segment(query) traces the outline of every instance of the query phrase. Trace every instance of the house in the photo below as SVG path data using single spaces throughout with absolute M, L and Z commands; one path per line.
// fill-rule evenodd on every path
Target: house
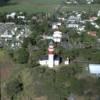
M 76 16 L 73 15 L 69 16 L 69 17 L 67 22 L 70 23 L 77 23 L 81 21 L 81 15 L 79 16 L 80 15 Z
M 98 19 L 98 18 L 94 16 L 89 18 L 90 21 L 94 21 Z
M 26 16 L 17 16 L 18 19 L 23 19 L 24 21 L 25 17 Z
M 71 23 L 66 26 L 69 28 L 74 28 L 78 29 L 79 25 L 74 23 Z
M 72 2 L 68 1 L 67 0 L 66 4 L 72 4 Z
M 100 77 L 100 64 L 89 64 L 89 70 L 90 74 L 94 74 L 98 76 L 99 75 Z
M 79 24 L 81 20 L 81 15 L 80 14 L 76 14 L 78 15 L 76 16 L 71 15 L 73 16 L 69 16 L 68 21 L 67 19 L 66 27 L 71 28 L 78 28 L 79 26 Z
M 69 97 L 66 99 L 71 100 L 76 100 L 76 96 L 75 95 L 71 93 Z
M 92 22 L 91 21 L 91 25 L 92 25 L 97 29 L 99 29 L 100 27 L 99 25 L 96 24 L 98 23 Z
M 63 17 L 58 17 L 57 19 L 61 21 L 65 21 L 65 18 Z
M 65 65 L 69 65 L 69 59 L 68 56 L 64 63 Z
M 90 32 L 86 33 L 91 36 L 96 37 L 96 31 L 92 31 Z
M 52 24 L 52 29 L 54 30 L 58 29 L 61 25 L 63 23 L 59 22 L 56 22 Z
M 56 25 L 61 26 L 63 24 L 60 22 L 56 22 Z
M 100 17 L 100 9 L 97 14 L 98 17 Z
M 86 0 L 87 2 L 87 4 L 90 4 L 95 1 L 93 0 Z
M 62 38 L 62 32 L 58 31 L 54 31 L 53 35 L 53 39 L 55 43 L 56 42 L 60 43 Z
M 48 66 L 48 55 L 41 57 L 39 61 L 39 64 L 42 66 Z M 54 55 L 54 63 L 53 61 L 54 66 L 58 66 L 60 63 L 60 59 L 62 58 L 58 57 L 60 56 Z
M 6 17 L 7 19 L 11 18 L 14 19 L 16 15 L 16 12 L 12 12 L 11 14 L 7 14 Z
M 62 32 L 58 31 L 54 31 L 53 35 L 51 36 L 44 35 L 42 36 L 45 41 L 45 39 L 52 40 L 57 43 L 60 43 L 62 38 Z
M 81 31 L 79 32 L 85 31 L 85 26 L 80 26 L 82 27 L 78 27 L 78 31 Z
M 52 29 L 54 30 L 58 29 L 58 25 L 54 24 L 52 24 Z

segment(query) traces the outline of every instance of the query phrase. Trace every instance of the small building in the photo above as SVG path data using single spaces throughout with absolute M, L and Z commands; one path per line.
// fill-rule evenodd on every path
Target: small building
M 70 25 L 69 23 L 67 27 L 70 28 L 78 28 L 79 26 L 79 25 L 74 23 L 72 24 L 71 22 Z
M 52 24 L 52 29 L 55 30 L 59 29 L 59 27 L 60 27 L 62 23 L 60 22 L 56 22 Z
M 100 76 L 100 64 L 89 64 L 89 70 L 90 74 L 94 74 L 98 76 Z
M 69 65 L 69 59 L 68 56 L 64 63 L 65 65 Z
M 75 95 L 71 93 L 69 97 L 66 99 L 71 100 L 76 100 L 76 96 Z
M 98 17 L 100 17 L 100 9 L 97 14 Z
M 77 30 L 81 32 L 84 31 L 85 31 L 85 26 L 81 26 L 80 28 L 79 26 Z
M 17 16 L 18 19 L 23 19 L 24 21 L 25 17 L 26 16 Z
M 53 38 L 54 42 L 56 42 L 60 43 L 62 38 L 62 32 L 58 31 L 55 31 L 53 34 Z
M 61 21 L 65 21 L 65 18 L 63 17 L 58 17 L 57 19 Z
M 86 33 L 91 36 L 96 37 L 96 31 L 92 31 L 90 32 Z
M 54 30 L 55 30 L 59 28 L 58 25 L 54 24 L 52 26 L 53 31 Z
M 70 23 L 77 23 L 81 21 L 81 15 L 79 16 L 80 15 L 76 16 L 72 16 L 74 15 L 70 16 L 69 17 L 67 22 Z
M 90 21 L 94 21 L 98 19 L 97 17 L 93 16 L 89 18 Z
M 11 18 L 14 19 L 16 15 L 16 12 L 12 12 L 11 14 L 7 14 L 6 17 L 7 19 Z
M 43 66 L 47 66 L 48 64 L 48 55 L 41 57 L 39 61 L 39 64 Z M 60 63 L 61 57 L 57 56 L 59 55 L 54 55 L 54 66 L 58 66 Z

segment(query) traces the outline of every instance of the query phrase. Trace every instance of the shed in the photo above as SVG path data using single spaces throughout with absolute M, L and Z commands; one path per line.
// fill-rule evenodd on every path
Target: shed
M 89 64 L 89 72 L 92 74 L 100 75 L 100 64 Z

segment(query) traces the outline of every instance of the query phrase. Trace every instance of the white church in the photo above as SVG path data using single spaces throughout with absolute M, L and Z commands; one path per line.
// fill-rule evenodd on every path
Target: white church
M 39 60 L 39 64 L 42 66 L 48 66 L 50 68 L 54 68 L 55 66 L 59 66 L 62 60 L 62 58 L 54 53 L 54 47 L 53 42 L 50 42 L 48 49 L 48 55 L 46 56 L 41 57 Z M 68 65 L 69 64 L 69 60 L 68 57 L 64 64 Z

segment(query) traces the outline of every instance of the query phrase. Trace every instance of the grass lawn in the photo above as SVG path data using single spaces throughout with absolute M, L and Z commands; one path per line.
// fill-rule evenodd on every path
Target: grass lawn
M 53 13 L 55 10 L 56 9 L 58 8 L 62 1 L 60 0 L 11 0 L 8 5 L 0 7 L 0 12 L 3 12 L 1 13 L 5 12 L 20 11 L 24 11 L 30 14 L 32 13 L 39 12 L 48 12 Z M 91 10 L 95 11 L 100 10 L 100 5 L 99 4 L 95 4 L 89 7 L 89 5 L 67 5 L 63 7 L 65 11 L 66 10 L 68 11 L 77 10 L 79 11 L 84 10 L 89 10 L 91 7 Z
M 7 12 L 16 11 L 20 11 L 18 10 L 24 11 L 28 13 L 41 12 L 41 11 L 45 12 L 49 12 L 47 11 L 51 12 L 59 5 L 60 1 L 61 0 L 11 0 L 11 5 L 9 2 L 9 5 L 4 6 L 0 7 L 0 12 Z
M 9 100 L 5 91 L 6 83 L 10 81 L 8 80 L 11 80 L 17 76 L 21 71 L 24 71 L 23 68 L 25 65 L 19 64 L 14 63 L 12 59 L 11 59 L 6 51 L 2 49 L 0 49 L 0 84 L 1 96 L 1 100 Z M 26 75 L 27 78 L 27 73 L 23 74 Z M 29 76 L 28 79 L 30 79 Z M 23 100 L 25 100 L 24 98 Z
M 5 55 L 4 50 L 1 50 L 0 48 L 0 63 L 1 61 Z
M 72 10 L 76 11 L 74 10 L 79 11 L 84 11 L 82 10 L 88 11 L 92 11 L 96 12 L 96 11 L 100 10 L 100 4 L 95 4 L 91 5 L 68 5 L 64 6 L 62 10 L 69 11 L 74 11 Z
M 0 49 L 0 68 L 5 66 L 2 65 L 5 64 L 8 62 L 9 62 L 9 58 L 6 51 L 2 49 Z

